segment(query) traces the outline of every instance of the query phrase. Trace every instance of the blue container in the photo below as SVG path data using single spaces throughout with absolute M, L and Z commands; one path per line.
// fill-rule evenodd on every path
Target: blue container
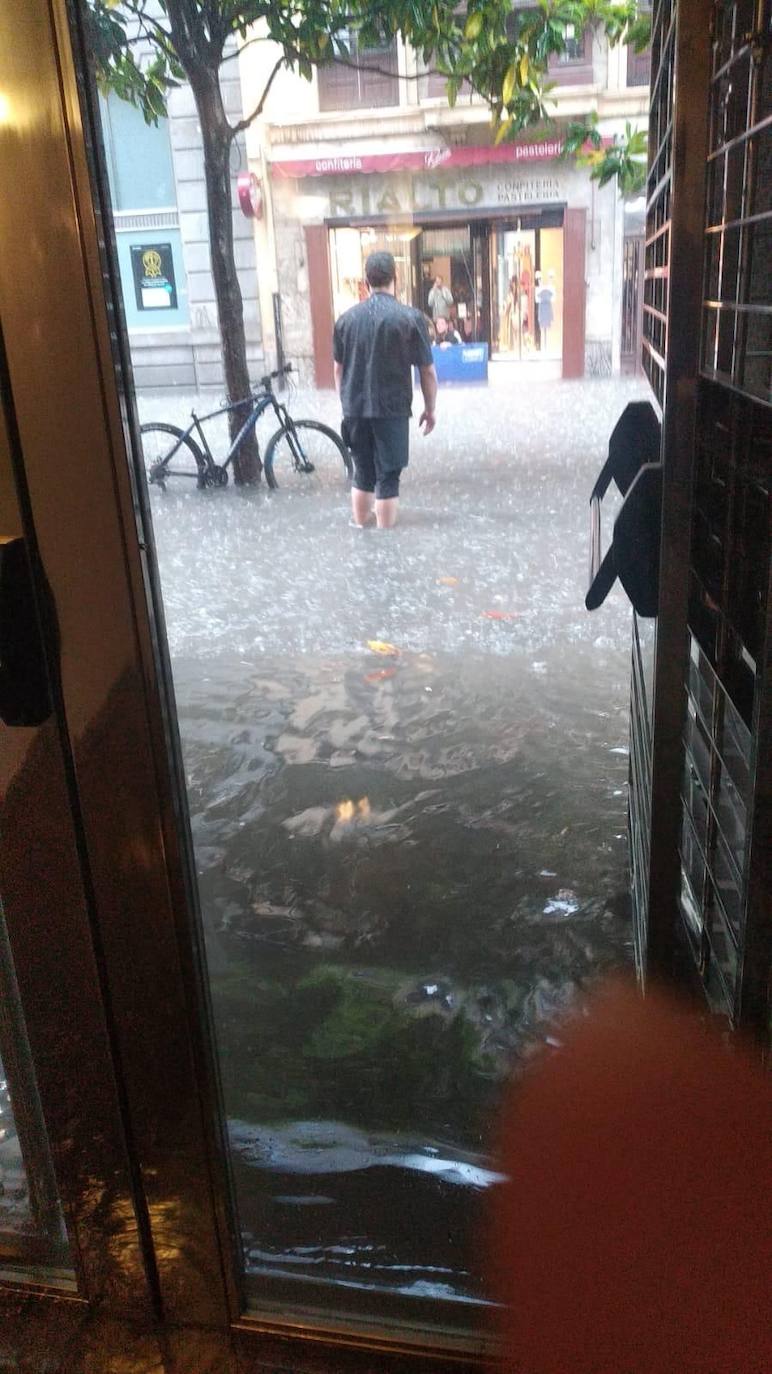
M 488 379 L 489 346 L 486 341 L 481 343 L 455 344 L 444 346 L 433 345 L 432 352 L 439 383 L 486 383 Z

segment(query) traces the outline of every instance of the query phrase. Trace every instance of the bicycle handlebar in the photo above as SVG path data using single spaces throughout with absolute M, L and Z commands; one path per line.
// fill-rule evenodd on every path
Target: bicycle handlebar
M 273 380 L 278 379 L 293 371 L 293 367 L 292 363 L 287 363 L 282 367 L 260 378 L 259 386 L 267 388 Z

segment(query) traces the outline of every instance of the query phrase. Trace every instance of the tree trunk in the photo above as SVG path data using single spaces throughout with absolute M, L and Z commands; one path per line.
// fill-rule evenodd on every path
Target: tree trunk
M 234 255 L 233 214 L 231 202 L 230 154 L 232 135 L 225 114 L 217 71 L 205 66 L 189 74 L 200 122 L 203 145 L 211 262 L 217 307 L 228 402 L 250 398 L 250 385 L 243 314 L 243 304 Z M 237 483 L 259 482 L 262 467 L 253 431 L 242 444 L 234 462 L 234 478 Z M 231 412 L 229 416 L 230 436 L 234 439 L 249 413 L 248 406 Z

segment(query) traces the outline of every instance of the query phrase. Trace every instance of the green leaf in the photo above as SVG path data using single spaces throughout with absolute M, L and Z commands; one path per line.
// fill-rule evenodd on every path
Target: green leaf
M 502 100 L 504 105 L 508 106 L 512 98 L 514 92 L 516 81 L 516 68 L 513 62 L 506 71 L 502 85 Z
M 495 136 L 494 145 L 499 146 L 504 140 L 512 129 L 514 122 L 514 118 L 511 114 L 507 119 L 500 124 Z
M 483 18 L 481 12 L 474 12 L 467 17 L 464 29 L 464 36 L 467 40 L 472 41 L 476 40 L 479 36 L 481 32 L 483 24 Z

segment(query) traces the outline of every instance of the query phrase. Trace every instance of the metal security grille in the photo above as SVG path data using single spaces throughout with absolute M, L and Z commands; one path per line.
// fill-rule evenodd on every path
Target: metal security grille
M 641 327 L 640 310 L 644 242 L 638 235 L 625 235 L 623 242 L 622 306 L 621 365 L 622 373 L 635 373 L 640 352 L 641 337 L 640 332 Z
M 646 192 L 645 236 L 642 247 L 634 240 L 625 240 L 623 332 L 630 347 L 636 325 L 632 288 L 635 278 L 638 291 L 643 290 L 641 361 L 660 409 L 664 403 L 667 371 L 667 333 L 671 244 L 671 209 L 673 186 L 673 104 L 678 0 L 660 0 L 653 9 L 650 54 L 649 165 Z M 656 629 L 633 614 L 629 795 L 629 830 L 632 908 L 637 967 L 643 975 L 647 969 L 649 938 L 649 884 L 651 850 L 653 755 L 653 681 Z
M 630 751 L 628 809 L 630 879 L 636 964 L 639 970 L 645 970 L 647 961 L 648 878 L 650 861 L 652 750 L 651 695 L 650 675 L 653 662 L 654 634 L 646 629 L 648 624 L 633 613 L 633 622 L 630 727 Z
M 769 0 L 723 0 L 715 5 L 706 216 L 702 356 L 697 408 L 688 620 L 689 652 L 681 840 L 681 916 L 710 1000 L 739 1023 L 759 1026 L 765 1017 L 772 932 L 764 903 L 769 819 L 766 810 L 770 703 L 769 660 L 770 476 L 772 472 L 772 414 L 770 384 L 772 345 L 769 254 L 772 218 Z
M 653 17 L 651 52 L 652 79 L 649 129 L 650 157 L 647 190 L 643 340 L 643 365 L 660 406 L 664 401 L 668 326 L 673 138 L 673 96 L 675 61 L 676 0 L 661 0 Z
M 706 264 L 702 374 L 731 384 L 747 394 L 770 402 L 770 365 L 772 361 L 772 308 L 769 289 L 772 218 L 772 68 L 769 37 L 769 6 L 762 0 L 737 0 L 716 5 L 713 52 L 706 222 Z

